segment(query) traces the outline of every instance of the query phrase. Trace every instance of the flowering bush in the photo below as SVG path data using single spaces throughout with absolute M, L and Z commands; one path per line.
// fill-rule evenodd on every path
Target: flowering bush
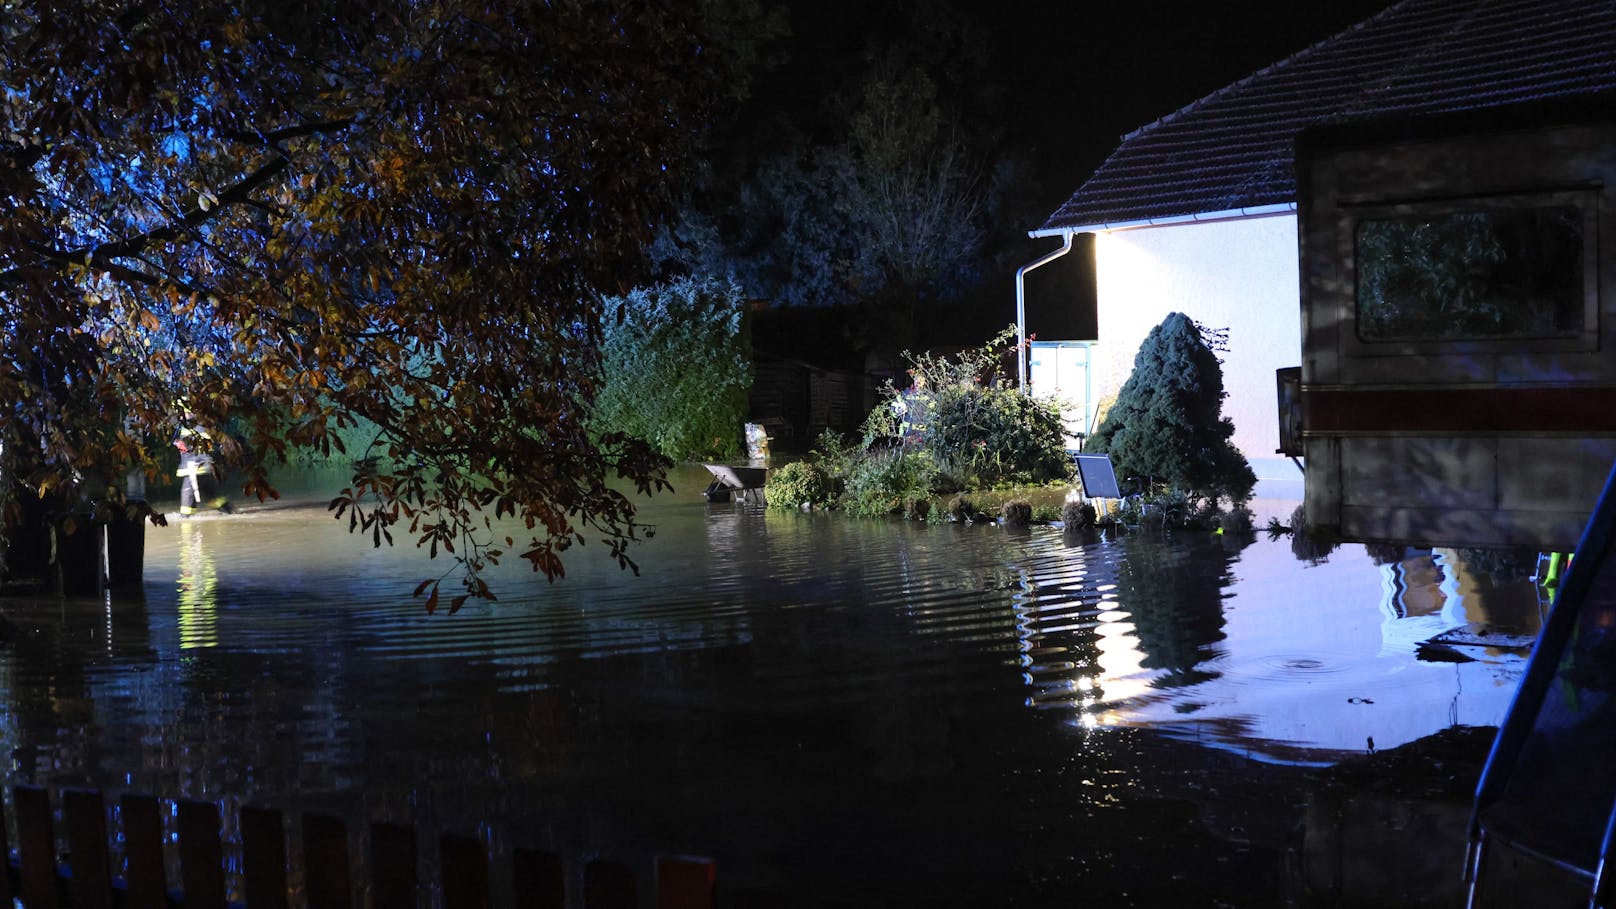
M 916 507 L 915 502 L 928 496 L 937 470 L 926 452 L 891 448 L 871 451 L 856 462 L 849 477 L 842 505 L 849 513 L 865 516 L 916 514 L 923 518 L 928 514 Z

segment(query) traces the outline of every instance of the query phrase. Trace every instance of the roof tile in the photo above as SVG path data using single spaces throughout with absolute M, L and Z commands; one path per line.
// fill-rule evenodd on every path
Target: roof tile
M 1440 113 L 1616 91 L 1616 0 L 1404 0 L 1363 22 L 1131 133 L 1083 186 L 1044 223 L 1042 230 L 1069 229 L 1239 209 L 1292 201 L 1295 197 L 1293 142 L 1309 126 L 1392 115 Z

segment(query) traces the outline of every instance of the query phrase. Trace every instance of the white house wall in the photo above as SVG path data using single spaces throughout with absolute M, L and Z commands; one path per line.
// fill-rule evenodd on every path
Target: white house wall
M 1301 474 L 1292 462 L 1276 454 L 1278 439 L 1275 370 L 1301 363 L 1297 231 L 1296 216 L 1287 214 L 1236 220 L 1181 224 L 1099 233 L 1095 240 L 1099 345 L 1095 349 L 1095 395 L 1102 400 L 1114 394 L 1127 379 L 1143 338 L 1170 312 L 1180 311 L 1209 328 L 1228 328 L 1229 350 L 1222 355 L 1226 397 L 1223 413 L 1235 422 L 1234 442 L 1248 458 L 1259 479 L 1258 497 L 1301 500 Z

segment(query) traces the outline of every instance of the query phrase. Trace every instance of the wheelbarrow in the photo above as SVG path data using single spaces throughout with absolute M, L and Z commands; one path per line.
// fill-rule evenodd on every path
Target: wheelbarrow
M 703 464 L 714 478 L 702 495 L 710 502 L 728 502 L 732 494 L 738 494 L 740 501 L 748 501 L 750 495 L 755 497 L 754 501 L 765 503 L 764 487 L 768 468 L 761 467 Z

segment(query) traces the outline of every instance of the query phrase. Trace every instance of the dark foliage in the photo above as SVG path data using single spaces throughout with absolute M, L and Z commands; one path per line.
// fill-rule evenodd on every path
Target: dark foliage
M 1142 655 L 1141 666 L 1165 672 L 1151 683 L 1153 687 L 1170 688 L 1191 686 L 1217 677 L 1217 673 L 1203 668 L 1215 644 L 1225 638 L 1222 591 L 1229 581 L 1229 568 L 1242 544 L 1234 542 L 1234 552 L 1210 535 L 1191 534 L 1169 545 L 1138 536 L 1127 541 L 1127 556 L 1117 577 L 1119 607 L 1131 616 Z
M 186 408 L 214 439 L 213 457 L 240 471 L 248 495 L 274 496 L 263 462 L 294 448 L 328 451 L 358 418 L 378 428 L 365 467 L 333 507 L 379 546 L 399 531 L 465 564 L 467 595 L 488 595 L 476 571 L 511 545 L 539 572 L 562 574 L 561 551 L 593 531 L 624 564 L 635 533 L 632 503 L 609 479 L 646 491 L 660 485 L 665 463 L 647 444 L 621 435 L 591 436 L 586 416 L 599 380 L 598 292 L 625 289 L 722 81 L 694 4 L 553 2 L 219 2 L 67 3 L 21 0 L 0 16 L 0 310 L 7 328 L 0 354 L 0 429 L 7 469 L 36 489 L 71 486 L 77 495 L 116 502 L 125 469 L 152 469 Z M 514 515 L 533 533 L 496 547 L 490 517 Z M 437 606 L 436 580 L 419 588 Z
M 739 455 L 753 372 L 744 298 L 733 282 L 679 279 L 605 300 L 604 374 L 594 413 L 595 429 L 649 440 L 663 455 L 676 460 L 730 458 Z
M 912 385 L 908 390 L 888 389 L 882 403 L 870 417 L 868 435 L 902 435 L 927 453 L 945 481 L 960 489 L 1022 483 L 1040 484 L 1065 477 L 1071 469 L 1058 407 L 1050 400 L 1030 397 L 1011 385 L 1002 368 L 1016 342 L 1012 325 L 984 345 L 949 356 L 910 354 Z
M 711 134 L 701 180 L 653 251 L 664 266 L 677 272 L 736 278 L 750 296 L 786 306 L 839 306 L 857 309 L 855 344 L 891 355 L 916 344 L 921 313 L 976 289 L 990 263 L 1008 247 L 997 238 L 1019 236 L 1017 228 L 1042 215 L 1042 203 L 1012 211 L 1021 150 L 1003 143 L 1002 79 L 996 77 L 990 50 L 999 36 L 956 2 L 819 3 L 784 29 L 767 16 L 744 42 L 762 66 L 754 96 Z

